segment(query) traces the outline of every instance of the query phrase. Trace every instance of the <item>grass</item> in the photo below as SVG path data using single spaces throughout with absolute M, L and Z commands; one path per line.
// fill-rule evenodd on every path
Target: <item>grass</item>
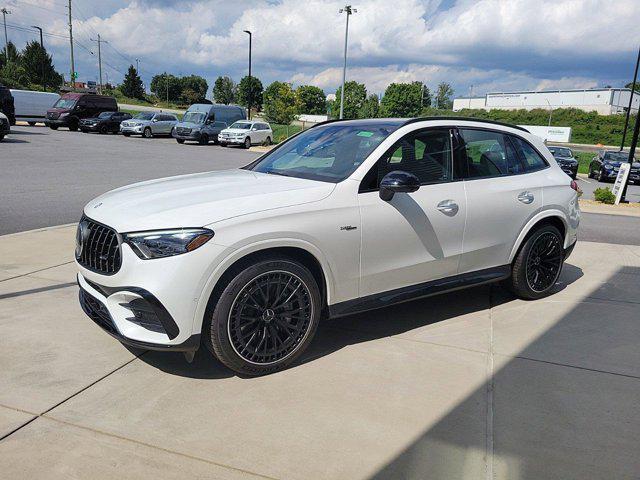
M 279 143 L 285 140 L 290 136 L 301 131 L 303 127 L 296 125 L 291 125 L 271 124 L 272 131 L 274 136 L 273 141 L 275 143 Z
M 593 152 L 577 151 L 574 150 L 574 158 L 579 161 L 578 173 L 586 174 L 588 173 L 589 165 L 595 154 Z

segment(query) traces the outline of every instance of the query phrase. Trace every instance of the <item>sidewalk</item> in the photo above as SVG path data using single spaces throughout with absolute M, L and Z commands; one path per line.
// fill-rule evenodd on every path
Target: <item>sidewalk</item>
M 543 301 L 518 301 L 499 286 L 482 287 L 322 323 L 310 350 L 299 365 L 278 374 L 248 379 L 235 376 L 200 350 L 191 365 L 180 354 L 127 350 L 83 315 L 78 305 L 73 254 L 75 226 L 0 236 L 0 462 L 4 478 L 55 479 L 84 478 L 351 479 L 480 479 L 587 478 L 591 479 L 632 478 L 640 471 L 640 321 L 640 247 L 580 242 L 564 269 L 555 294 Z

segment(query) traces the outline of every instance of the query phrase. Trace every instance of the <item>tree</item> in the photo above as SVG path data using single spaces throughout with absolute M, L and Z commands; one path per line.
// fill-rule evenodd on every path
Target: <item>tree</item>
M 120 85 L 120 89 L 124 96 L 132 98 L 143 99 L 144 97 L 144 89 L 142 81 L 138 73 L 133 65 L 130 66 L 125 76 L 122 84 Z
M 380 105 L 382 113 L 382 115 L 392 117 L 414 117 L 419 116 L 422 109 L 423 95 L 423 85 L 420 81 L 410 83 L 391 83 L 386 89 Z
M 236 85 L 230 77 L 226 76 L 219 76 L 215 81 L 212 94 L 215 102 L 218 103 L 227 105 L 232 103 L 235 101 L 236 93 Z
M 637 92 L 640 92 L 640 81 L 636 82 L 634 90 Z M 633 85 L 633 82 L 630 82 L 625 85 L 625 88 L 631 89 Z
M 375 118 L 379 116 L 380 110 L 379 100 L 377 94 L 370 94 L 366 99 L 359 113 L 358 118 Z
M 326 96 L 323 90 L 318 87 L 310 85 L 301 85 L 296 90 L 296 94 L 298 106 L 298 113 L 302 114 L 321 115 L 326 114 Z
M 30 41 L 25 47 L 21 55 L 21 63 L 30 84 L 43 85 L 45 89 L 57 89 L 63 83 L 63 79 L 62 75 L 55 71 L 51 57 L 38 41 Z
M 365 85 L 354 81 L 345 82 L 345 90 L 343 115 L 345 119 L 353 119 L 358 117 L 358 114 L 362 108 L 366 99 L 367 93 Z M 341 96 L 342 87 L 339 87 L 336 92 L 336 99 L 332 104 L 331 112 L 333 117 L 337 118 L 339 117 Z
M 295 93 L 289 83 L 275 81 L 268 86 L 264 93 L 264 108 L 265 116 L 267 120 L 274 123 L 288 125 L 293 121 L 297 112 L 297 105 Z
M 448 110 L 452 109 L 453 103 L 452 98 L 454 91 L 450 84 L 445 82 L 441 82 L 437 87 L 436 100 L 436 107 L 440 109 L 444 109 Z
M 238 85 L 237 94 L 237 100 L 240 105 L 260 111 L 261 110 L 263 94 L 263 84 L 259 79 L 253 76 L 252 77 L 244 76 Z M 251 101 L 251 105 L 249 105 L 249 101 Z
M 177 101 L 182 94 L 182 85 L 179 78 L 166 72 L 165 73 L 153 76 L 150 85 L 150 89 L 153 94 L 157 96 L 160 100 L 165 101 L 169 98 L 169 101 Z
M 196 75 L 191 75 L 180 78 L 181 90 L 182 90 L 181 99 L 187 104 L 197 103 L 206 98 L 206 96 L 208 89 L 208 85 L 206 81 L 203 77 Z
M 4 47 L 2 48 L 0 54 L 0 68 L 4 67 L 8 63 L 12 63 L 19 64 L 21 60 L 19 52 L 13 42 L 9 41 L 6 46 L 6 52 Z M 7 62 L 7 53 L 8 51 L 8 56 L 9 62 Z
M 17 63 L 12 61 L 0 68 L 0 83 L 9 88 L 16 88 L 20 89 L 28 86 L 29 81 L 23 67 Z

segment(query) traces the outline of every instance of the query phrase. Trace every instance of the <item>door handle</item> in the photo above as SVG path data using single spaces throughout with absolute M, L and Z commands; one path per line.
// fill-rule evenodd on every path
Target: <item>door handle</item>
M 535 197 L 534 196 L 531 192 L 527 191 L 522 191 L 517 197 L 518 201 L 519 201 L 525 204 L 530 204 L 534 201 Z
M 459 205 L 452 200 L 444 200 L 437 204 L 437 209 L 444 214 L 448 216 L 454 216 L 458 213 L 459 209 Z

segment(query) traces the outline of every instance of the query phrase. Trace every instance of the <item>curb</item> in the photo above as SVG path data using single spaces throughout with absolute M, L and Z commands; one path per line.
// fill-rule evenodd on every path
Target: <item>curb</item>
M 34 229 L 18 232 L 11 233 L 2 235 L 0 235 L 0 239 L 8 237 L 18 236 L 20 235 L 40 232 L 64 228 L 77 225 L 77 221 L 73 223 L 71 223 L 53 226 L 45 227 Z
M 622 205 L 610 205 L 602 204 L 592 200 L 579 200 L 579 204 L 581 212 L 586 213 L 600 214 L 633 217 L 640 218 L 640 208 L 634 206 Z

